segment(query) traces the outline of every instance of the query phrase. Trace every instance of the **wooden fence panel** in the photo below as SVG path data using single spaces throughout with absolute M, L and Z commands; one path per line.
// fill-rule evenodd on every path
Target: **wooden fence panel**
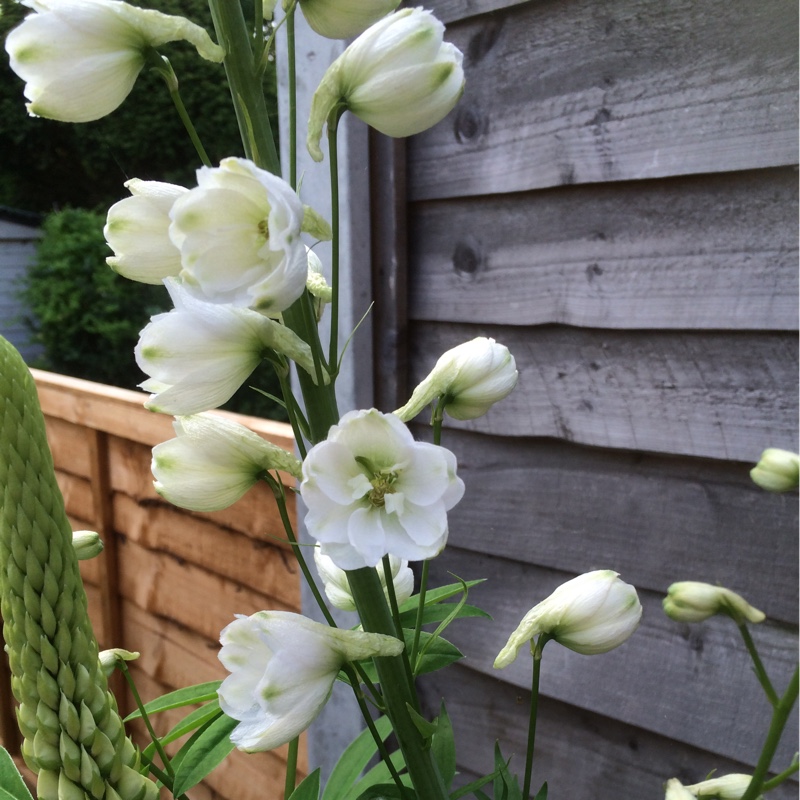
M 409 192 L 412 200 L 514 192 L 577 183 L 618 181 L 761 168 L 796 163 L 797 157 L 797 6 L 782 0 L 731 0 L 720 15 L 714 7 L 688 0 L 658 3 L 647 0 L 618 0 L 612 3 L 574 0 L 558 2 L 532 2 L 514 6 L 499 14 L 454 22 L 448 28 L 448 38 L 465 53 L 466 93 L 447 121 L 413 138 L 409 144 Z
M 150 469 L 151 446 L 174 436 L 171 419 L 143 409 L 145 395 L 34 370 L 59 483 L 73 527 L 99 531 L 104 541 L 106 555 L 81 563 L 90 613 L 101 647 L 122 647 L 142 653 L 132 667 L 145 701 L 173 689 L 223 677 L 227 674 L 217 657 L 219 631 L 239 613 L 247 615 L 266 608 L 300 611 L 299 571 L 292 557 L 272 494 L 260 485 L 241 502 L 221 512 L 201 514 L 174 508 L 156 494 Z M 189 795 L 192 800 L 259 800 L 265 796 L 282 798 L 286 747 L 265 755 L 235 755 Z M 285 449 L 294 449 L 290 426 L 226 413 Z M 162 732 L 176 722 L 178 712 L 156 717 L 157 729 Z M 134 737 L 142 744 L 147 742 L 144 730 L 134 725 Z M 120 695 L 120 708 L 133 708 L 131 696 Z M 300 775 L 308 771 L 303 748 Z M 295 519 L 293 496 L 289 492 L 290 516 Z

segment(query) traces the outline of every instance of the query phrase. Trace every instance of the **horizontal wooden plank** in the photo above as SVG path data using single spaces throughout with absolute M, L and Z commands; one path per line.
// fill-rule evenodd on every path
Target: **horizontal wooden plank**
M 172 620 L 211 640 L 218 640 L 220 631 L 233 620 L 235 614 L 249 615 L 264 609 L 297 611 L 297 586 L 272 585 L 267 590 L 273 594 L 257 592 L 169 555 L 150 552 L 129 540 L 120 539 L 118 545 L 120 594 L 151 615 Z
M 41 406 L 44 414 L 152 446 L 174 437 L 173 417 L 147 411 L 142 405 L 149 395 L 35 369 L 32 373 L 36 382 Z M 241 423 L 287 450 L 292 451 L 294 444 L 290 426 L 285 423 L 221 411 L 213 411 L 218 415 Z
M 603 328 L 796 330 L 798 326 L 797 175 L 794 168 L 597 186 L 577 186 L 520 194 L 413 204 L 410 209 L 410 314 L 413 319 L 523 325 L 554 323 Z
M 664 781 L 676 776 L 686 785 L 702 780 L 714 768 L 718 775 L 745 771 L 746 766 L 665 738 L 545 697 L 541 699 L 538 709 L 536 746 L 533 774 L 536 788 L 547 779 L 551 797 L 567 797 L 571 800 L 597 800 L 601 798 L 635 798 L 639 800 L 664 800 Z M 511 759 L 510 769 L 521 777 L 524 770 L 529 691 L 505 684 L 495 678 L 456 665 L 448 670 L 426 676 L 420 683 L 423 704 L 431 716 L 439 711 L 440 699 L 445 697 L 447 710 L 455 729 L 459 785 L 492 771 L 494 742 L 499 741 L 504 756 Z M 771 800 L 797 800 L 797 784 L 791 782 L 770 793 Z
M 471 17 L 496 11 L 526 2 L 532 2 L 532 0 L 430 0 L 426 5 L 441 22 L 449 23 Z
M 770 723 L 770 708 L 753 674 L 749 658 L 730 619 L 717 618 L 695 625 L 678 624 L 665 616 L 661 607 L 661 595 L 640 591 L 644 612 L 639 629 L 622 647 L 598 657 L 585 657 L 552 643 L 545 648 L 540 686 L 544 695 L 569 704 L 752 766 L 755 764 Z M 488 582 L 470 593 L 470 601 L 486 609 L 494 620 L 469 620 L 452 627 L 447 636 L 466 654 L 468 667 L 525 689 L 530 686 L 531 660 L 524 647 L 515 663 L 501 671 L 491 668 L 496 656 L 526 612 L 572 575 L 448 547 L 431 565 L 432 587 L 452 580 L 451 572 L 465 579 L 488 577 Z M 782 692 L 797 664 L 797 633 L 766 622 L 750 628 L 766 669 Z M 797 716 L 789 724 L 776 761 L 786 765 L 797 748 Z
M 448 27 L 447 38 L 465 53 L 466 92 L 454 111 L 440 124 L 409 140 L 409 193 L 413 199 L 503 193 L 575 183 L 602 182 L 751 169 L 797 163 L 797 8 L 783 0 L 733 0 L 720 16 L 714 7 L 687 1 L 620 0 L 612 4 L 583 0 L 528 3 Z
M 488 335 L 510 347 L 521 376 L 514 392 L 485 416 L 469 422 L 446 422 L 455 427 L 506 436 L 547 436 L 596 446 L 755 462 L 767 446 L 797 450 L 798 355 L 796 335 L 728 333 L 640 332 L 636 334 L 557 327 L 526 328 L 418 323 L 411 330 L 412 386 L 424 378 L 442 352 L 478 335 Z
M 610 565 L 638 587 L 661 593 L 677 580 L 698 580 L 735 589 L 774 620 L 798 624 L 798 495 L 766 493 L 750 481 L 747 465 L 600 450 L 546 440 L 492 438 L 464 432 L 446 431 L 442 443 L 458 456 L 458 473 L 466 485 L 466 493 L 458 505 L 448 513 L 451 546 L 563 571 L 585 572 Z

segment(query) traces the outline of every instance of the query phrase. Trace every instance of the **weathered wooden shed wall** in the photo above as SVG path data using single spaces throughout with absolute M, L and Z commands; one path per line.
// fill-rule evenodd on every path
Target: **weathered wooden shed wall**
M 769 496 L 750 483 L 747 471 L 766 446 L 797 449 L 797 7 L 787 0 L 734 0 L 722 6 L 688 0 L 535 0 L 432 0 L 426 4 L 447 24 L 447 38 L 464 51 L 467 88 L 460 105 L 442 124 L 408 141 L 405 153 L 385 147 L 373 161 L 373 190 L 381 194 L 392 179 L 397 203 L 374 203 L 374 282 L 379 318 L 395 325 L 376 329 L 376 398 L 387 409 L 403 399 L 402 369 L 408 367 L 407 393 L 445 349 L 482 334 L 509 345 L 521 371 L 517 391 L 485 417 L 470 423 L 449 423 L 442 442 L 456 452 L 468 493 L 451 515 L 451 544 L 432 564 L 435 579 L 491 577 L 471 598 L 493 614 L 494 622 L 459 622 L 451 630 L 468 658 L 454 672 L 422 684 L 432 710 L 446 694 L 460 744 L 458 766 L 466 776 L 490 770 L 494 738 L 522 771 L 530 663 L 525 657 L 500 674 L 491 668 L 495 656 L 526 610 L 576 573 L 612 567 L 638 587 L 645 610 L 640 630 L 625 646 L 603 657 L 583 657 L 552 644 L 545 651 L 535 781 L 549 779 L 552 798 L 662 798 L 665 779 L 701 780 L 710 770 L 751 771 L 767 729 L 770 714 L 730 620 L 680 626 L 663 616 L 660 601 L 671 581 L 689 579 L 719 582 L 742 593 L 770 616 L 753 633 L 779 686 L 786 684 L 797 658 L 797 496 Z M 782 769 L 798 747 L 794 721 L 775 764 Z M 796 783 L 769 796 L 797 797 Z

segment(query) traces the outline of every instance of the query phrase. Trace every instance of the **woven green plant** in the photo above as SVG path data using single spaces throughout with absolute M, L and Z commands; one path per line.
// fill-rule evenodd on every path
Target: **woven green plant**
M 107 679 L 98 662 L 98 647 L 87 613 L 87 602 L 72 541 L 72 532 L 57 483 L 34 382 L 18 352 L 0 336 L 0 608 L 12 676 L 12 691 L 19 702 L 18 719 L 24 739 L 22 750 L 25 761 L 37 775 L 39 800 L 155 800 L 157 785 L 139 773 L 139 753 L 126 735 L 113 695 L 108 691 Z

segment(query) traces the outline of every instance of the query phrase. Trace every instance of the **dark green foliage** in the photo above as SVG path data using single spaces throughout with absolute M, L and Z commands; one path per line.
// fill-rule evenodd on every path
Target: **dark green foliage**
M 74 124 L 29 117 L 25 109 L 22 81 L 10 69 L 5 51 L 0 62 L 0 153 L 0 205 L 43 212 L 62 207 L 106 207 L 127 194 L 122 183 L 133 177 L 191 186 L 200 163 L 162 80 L 145 68 L 123 105 L 109 116 L 94 122 Z M 180 82 L 181 96 L 212 162 L 243 153 L 223 66 L 204 61 L 187 42 L 165 44 L 159 51 L 169 58 Z M 134 3 L 185 17 L 213 31 L 206 0 L 154 0 Z M 31 11 L 12 0 L 0 0 L 0 38 Z M 276 109 L 274 69 L 268 69 L 264 80 L 268 107 Z
M 45 220 L 35 262 L 30 269 L 23 296 L 35 319 L 30 321 L 35 340 L 46 348 L 46 368 L 80 378 L 131 388 L 146 378 L 135 364 L 133 353 L 139 332 L 151 315 L 167 309 L 171 306 L 165 288 L 131 282 L 120 277 L 106 265 L 105 258 L 112 254 L 103 237 L 104 214 L 78 209 L 67 209 L 49 215 Z

